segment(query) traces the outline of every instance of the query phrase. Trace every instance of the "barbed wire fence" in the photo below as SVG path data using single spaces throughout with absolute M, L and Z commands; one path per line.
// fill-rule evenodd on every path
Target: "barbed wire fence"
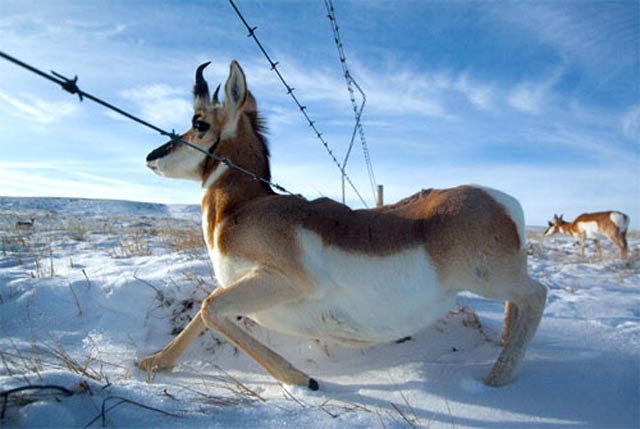
M 321 143 L 324 147 L 342 175 L 342 198 L 345 203 L 345 180 L 364 206 L 369 207 L 345 170 L 354 142 L 356 133 L 359 133 L 375 200 L 376 196 L 375 187 L 375 178 L 361 122 L 361 117 L 366 101 L 366 96 L 351 74 L 347 66 L 338 26 L 335 19 L 334 10 L 330 0 L 325 1 L 334 34 L 335 40 L 353 108 L 356 121 L 348 149 L 342 165 L 338 160 L 328 143 L 308 113 L 306 107 L 302 104 L 294 93 L 295 88 L 289 85 L 278 68 L 278 62 L 273 61 L 255 33 L 256 27 L 251 27 L 235 4 L 233 0 L 228 1 L 249 33 L 248 36 L 253 39 L 275 73 Z M 172 141 L 185 145 L 229 167 L 237 170 L 282 192 L 292 195 L 299 196 L 276 183 L 260 176 L 237 165 L 227 159 L 208 152 L 184 140 L 173 130 L 169 132 L 81 89 L 78 85 L 78 75 L 71 79 L 53 71 L 49 74 L 12 56 L 0 51 L 0 57 L 9 61 L 60 86 L 64 90 L 72 94 L 78 95 L 81 102 L 86 98 L 129 119 L 155 131 L 167 137 Z M 353 86 L 357 89 L 362 97 L 362 104 L 358 107 Z
M 353 147 L 356 135 L 359 134 L 362 149 L 369 177 L 372 192 L 375 200 L 377 197 L 376 190 L 377 186 L 374 171 L 366 141 L 364 130 L 361 119 L 366 102 L 366 94 L 354 78 L 348 67 L 346 56 L 344 52 L 344 46 L 335 14 L 335 10 L 331 0 L 324 0 L 325 6 L 327 10 L 327 16 L 330 22 L 344 77 L 352 105 L 355 118 L 355 123 L 348 148 L 342 166 L 345 170 Z M 356 98 L 354 88 L 359 92 L 362 101 L 359 107 Z M 342 192 L 343 204 L 345 200 L 345 182 L 343 177 L 342 184 Z
M 318 139 L 322 144 L 337 167 L 342 175 L 342 177 L 350 186 L 362 204 L 366 207 L 368 207 L 366 202 L 346 172 L 344 167 L 339 161 L 325 138 L 316 125 L 316 122 L 312 119 L 307 111 L 307 107 L 303 105 L 294 93 L 295 88 L 288 84 L 283 75 L 278 68 L 279 63 L 272 59 L 256 34 L 257 26 L 251 26 L 245 18 L 233 0 L 228 0 L 240 20 L 248 32 L 248 37 L 252 38 L 265 58 L 268 62 L 271 69 L 277 76 L 285 88 L 287 93 L 292 99 L 312 129 Z
M 176 134 L 174 130 L 169 132 L 153 124 L 123 110 L 79 88 L 78 83 L 78 75 L 71 79 L 53 71 L 49 74 L 12 56 L 0 51 L 0 57 L 5 59 L 42 77 L 61 86 L 62 89 L 72 94 L 76 94 L 81 102 L 86 98 L 111 110 L 137 123 L 153 130 L 169 138 L 173 141 L 187 146 L 202 153 L 206 156 L 218 161 L 230 168 L 237 170 L 257 181 L 263 182 L 277 190 L 293 196 L 300 197 L 300 195 L 292 192 L 280 185 L 244 168 L 239 166 L 226 158 L 218 156 L 191 143 L 182 139 L 180 135 Z

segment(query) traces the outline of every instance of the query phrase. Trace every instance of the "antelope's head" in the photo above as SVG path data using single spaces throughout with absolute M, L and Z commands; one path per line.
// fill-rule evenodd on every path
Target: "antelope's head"
M 269 180 L 268 161 L 268 151 L 261 135 L 255 100 L 247 88 L 244 72 L 236 61 L 232 61 L 224 90 L 224 102 L 219 102 L 218 95 L 220 84 L 211 98 L 208 85 L 203 76 L 203 71 L 209 62 L 201 65 L 196 69 L 194 91 L 194 113 L 190 128 L 180 138 L 201 149 L 204 153 L 181 143 L 170 141 L 149 153 L 146 160 L 148 167 L 155 173 L 161 176 L 199 181 L 208 187 L 229 168 L 218 160 L 210 157 L 205 153 L 213 154 L 218 157 L 227 159 Z M 267 163 L 266 168 L 252 165 L 242 153 L 260 152 L 252 158 L 264 158 Z
M 558 216 L 557 214 L 554 214 L 553 219 L 548 222 L 548 226 L 544 233 L 544 236 L 549 236 L 558 233 L 564 233 L 564 228 L 567 223 L 563 219 L 563 215 Z

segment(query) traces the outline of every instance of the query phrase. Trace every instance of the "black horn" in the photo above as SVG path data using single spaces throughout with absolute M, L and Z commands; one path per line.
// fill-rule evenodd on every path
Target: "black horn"
M 213 96 L 212 101 L 214 105 L 219 104 L 220 104 L 219 97 L 218 99 L 218 95 L 220 88 L 221 84 L 218 84 L 218 85 L 215 90 Z
M 203 98 L 208 100 L 209 96 L 209 92 L 208 85 L 206 81 L 203 76 L 203 71 L 211 62 L 207 62 L 202 64 L 197 68 L 195 76 L 195 83 L 193 93 L 194 91 L 194 97 L 199 98 Z

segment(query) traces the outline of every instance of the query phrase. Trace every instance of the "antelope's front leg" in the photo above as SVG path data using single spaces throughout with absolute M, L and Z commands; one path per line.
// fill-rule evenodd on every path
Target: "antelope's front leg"
M 202 318 L 206 326 L 218 332 L 244 351 L 275 378 L 286 384 L 299 385 L 308 387 L 312 390 L 318 390 L 319 386 L 315 380 L 299 370 L 282 357 L 252 337 L 231 320 L 237 316 L 254 313 L 266 310 L 276 305 L 287 303 L 301 298 L 309 292 L 295 284 L 283 275 L 267 269 L 257 269 L 252 271 L 233 284 L 223 289 L 218 293 L 211 294 L 203 303 L 201 310 Z
M 579 236 L 580 244 L 580 248 L 581 256 L 584 257 L 585 253 L 585 234 L 583 233 L 582 232 Z
M 200 310 L 183 330 L 159 352 L 147 356 L 137 362 L 137 366 L 150 374 L 157 371 L 167 370 L 173 367 L 176 361 L 192 341 L 199 336 L 202 331 L 206 328 L 202 319 Z

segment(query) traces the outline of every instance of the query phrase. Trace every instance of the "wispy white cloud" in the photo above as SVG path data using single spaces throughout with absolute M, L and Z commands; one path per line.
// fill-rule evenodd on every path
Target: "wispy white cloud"
M 549 95 L 553 88 L 560 80 L 563 74 L 562 68 L 558 68 L 548 76 L 541 80 L 524 82 L 520 83 L 508 92 L 506 100 L 510 106 L 525 113 L 538 114 L 542 113 L 548 102 Z
M 397 64 L 390 64 L 381 70 L 374 71 L 357 64 L 355 76 L 361 75 L 363 85 L 366 89 L 371 109 L 380 114 L 390 113 L 399 114 L 405 113 L 442 119 L 451 119 L 457 116 L 461 110 L 461 106 L 452 101 L 461 96 L 471 106 L 478 110 L 491 110 L 494 106 L 494 99 L 496 92 L 493 84 L 485 82 L 473 77 L 470 72 L 436 71 L 426 69 L 416 70 Z
M 0 89 L 0 101 L 5 103 L 2 108 L 7 114 L 20 117 L 41 124 L 49 124 L 55 122 L 76 112 L 78 108 L 77 104 L 61 101 L 49 101 L 33 96 L 24 96 L 20 98 L 10 95 Z
M 369 109 L 378 115 L 388 114 L 399 115 L 407 114 L 444 119 L 450 119 L 454 116 L 446 110 L 447 109 L 432 97 L 409 91 L 411 90 L 399 82 L 395 82 L 396 88 L 379 89 L 368 92 L 369 101 L 370 99 Z
M 126 25 L 122 23 L 103 23 L 96 21 L 83 21 L 72 19 L 66 19 L 59 22 L 44 24 L 44 30 L 50 35 L 54 36 L 59 35 L 77 37 L 83 37 L 89 39 L 107 39 L 124 33 L 126 29 Z
M 544 87 L 529 85 L 525 84 L 521 84 L 512 91 L 508 96 L 507 100 L 510 105 L 518 110 L 529 113 L 540 113 L 541 106 L 546 92 Z
M 122 34 L 126 31 L 127 27 L 124 23 L 112 22 L 106 22 L 95 19 L 87 19 L 83 20 L 70 18 L 66 18 L 58 20 L 48 20 L 41 16 L 37 13 L 25 13 L 9 14 L 0 20 L 0 27 L 6 37 L 19 37 L 20 35 L 30 37 L 43 37 L 59 39 L 71 37 L 75 39 L 107 39 Z M 45 13 L 44 9 L 38 12 Z
M 188 128 L 189 124 L 188 119 L 192 115 L 193 107 L 192 103 L 187 100 L 187 92 L 181 88 L 174 88 L 167 85 L 159 84 L 141 86 L 126 90 L 121 92 L 121 96 L 134 102 L 138 107 L 141 116 L 146 120 L 157 124 L 161 126 L 175 126 Z
M 625 136 L 639 144 L 640 144 L 640 105 L 637 105 L 624 114 L 621 121 L 622 123 L 622 129 Z
M 620 170 L 625 169 L 629 171 L 635 170 L 637 160 L 633 158 L 628 150 L 617 144 L 616 139 L 607 132 L 596 132 L 592 130 L 581 128 L 574 125 L 557 125 L 545 134 L 540 132 L 541 140 L 547 145 L 560 145 L 569 150 L 575 152 L 574 157 L 580 159 L 590 159 L 602 165 L 615 166 Z M 615 128 L 611 126 L 611 131 Z
M 495 7 L 497 16 L 516 25 L 518 32 L 526 31 L 539 41 L 554 49 L 559 57 L 566 58 L 586 71 L 593 74 L 611 73 L 619 69 L 627 67 L 635 61 L 637 68 L 638 8 L 637 2 L 623 2 L 584 2 L 580 3 L 568 2 L 523 2 L 501 3 Z
M 484 83 L 476 81 L 467 73 L 464 73 L 458 76 L 453 87 L 462 93 L 469 101 L 473 106 L 480 110 L 492 110 L 495 104 L 496 89 L 494 84 Z
M 396 73 L 385 68 L 388 73 L 371 70 L 366 71 L 362 68 L 364 84 L 371 102 L 371 109 L 378 114 L 390 113 L 395 114 L 408 114 L 439 118 L 449 118 L 453 116 L 446 108 L 439 97 L 443 87 L 448 84 L 449 76 L 443 73 L 428 74 L 417 70 L 412 70 L 405 66 L 405 68 L 395 67 Z
M 298 112 L 290 108 L 286 108 L 281 105 L 268 103 L 263 107 L 259 107 L 262 114 L 268 121 L 269 129 L 275 130 L 284 129 L 294 124 L 297 124 L 301 122 L 301 118 Z
M 352 65 L 352 74 L 365 90 L 367 98 L 366 112 L 378 115 L 401 115 L 405 114 L 442 119 L 451 119 L 457 115 L 460 108 L 450 100 L 460 97 L 477 110 L 490 110 L 494 107 L 497 91 L 494 83 L 484 82 L 466 71 L 460 72 L 439 71 L 412 69 L 408 65 L 389 64 L 385 67 L 373 69 L 355 60 Z M 341 110 L 347 114 L 351 112 L 350 103 L 344 80 L 335 68 L 311 68 L 286 55 L 281 55 L 280 68 L 288 83 L 296 89 L 296 93 L 303 104 L 321 104 L 323 108 L 331 108 Z M 282 102 L 286 96 L 284 88 L 273 73 L 260 61 L 244 67 L 249 79 L 249 87 L 258 88 L 268 95 L 280 95 Z M 357 102 L 361 101 L 357 93 Z

